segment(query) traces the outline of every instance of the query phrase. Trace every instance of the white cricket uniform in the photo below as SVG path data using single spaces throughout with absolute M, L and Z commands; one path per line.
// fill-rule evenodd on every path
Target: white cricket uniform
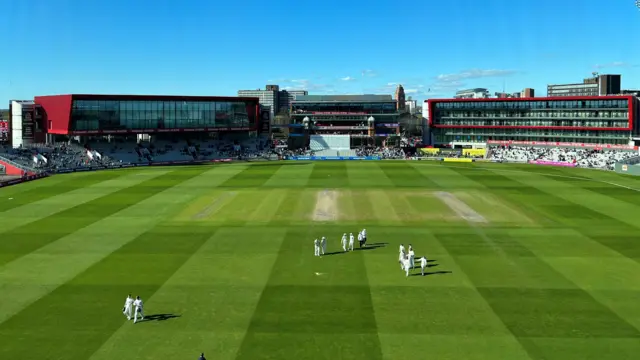
M 366 229 L 363 229 L 361 233 L 362 233 L 363 239 L 365 241 L 367 240 L 367 236 Z
M 358 233 L 358 238 L 359 246 L 362 247 L 362 243 L 363 239 L 362 233 Z
M 399 251 L 401 254 L 405 254 L 406 250 L 405 252 L 405 248 L 402 244 L 401 246 L 400 244 Z
M 125 303 L 123 307 L 123 313 L 127 318 L 127 320 L 130 320 L 132 316 L 132 308 L 134 300 L 130 297 L 127 297 L 125 301 Z
M 426 257 L 422 257 L 420 260 L 420 264 L 422 275 L 423 276 L 424 276 L 424 272 L 427 265 L 427 261 Z
M 319 241 L 320 240 L 316 239 L 314 241 L 314 256 L 320 256 L 320 250 Z
M 353 251 L 354 247 L 354 239 L 355 241 L 353 234 L 350 234 L 349 241 L 349 250 Z
M 143 320 L 144 318 L 143 308 L 143 304 L 142 300 L 138 299 L 137 299 L 133 302 L 134 308 L 135 306 L 134 323 L 136 323 L 138 319 L 138 315 L 140 315 L 141 319 L 139 320 Z
M 322 255 L 324 255 L 326 251 L 327 245 L 327 241 L 325 237 L 323 237 L 321 241 L 321 245 Z
M 342 243 L 343 251 L 347 252 L 347 236 L 345 235 L 343 235 L 342 239 Z
M 404 269 L 406 273 L 407 278 L 408 277 L 410 272 L 411 266 L 410 267 L 410 262 L 408 258 L 405 258 L 403 262 L 404 262 Z
M 411 250 L 410 248 L 408 256 L 410 266 L 412 269 L 415 265 L 415 254 L 412 248 Z
M 404 253 L 400 253 L 399 256 L 399 261 L 401 268 L 401 270 L 405 270 L 404 264 L 405 260 L 405 258 L 406 258 Z

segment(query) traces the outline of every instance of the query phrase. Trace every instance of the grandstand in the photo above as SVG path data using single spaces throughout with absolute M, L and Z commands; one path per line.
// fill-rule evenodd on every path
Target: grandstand
M 347 95 L 333 96 L 310 95 L 298 96 L 291 104 L 291 120 L 289 138 L 289 146 L 293 148 L 308 147 L 318 153 L 331 153 L 334 157 L 336 153 L 353 154 L 350 150 L 363 146 L 400 145 L 400 136 L 399 113 L 396 102 L 390 95 Z

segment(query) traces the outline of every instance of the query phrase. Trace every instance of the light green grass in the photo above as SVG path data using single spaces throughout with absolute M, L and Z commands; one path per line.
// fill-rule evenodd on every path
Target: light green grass
M 155 168 L 62 175 L 0 190 L 0 358 L 85 359 L 194 359 L 202 350 L 213 359 L 388 359 L 423 358 L 452 359 L 635 359 L 640 351 L 640 210 L 640 179 L 597 171 L 498 164 L 451 164 L 391 161 L 387 162 L 345 162 L 230 164 L 208 167 Z M 399 243 L 413 244 L 418 255 L 433 260 L 426 276 L 405 277 L 396 260 Z M 367 227 L 370 242 L 384 246 L 340 254 L 340 235 Z M 152 320 L 133 325 L 120 312 L 126 294 L 140 295 Z M 483 223 L 468 223 L 434 193 L 447 191 L 487 220 Z M 313 221 L 319 194 L 336 194 L 329 207 L 335 211 L 335 221 Z M 314 237 L 328 236 L 330 256 L 312 257 Z

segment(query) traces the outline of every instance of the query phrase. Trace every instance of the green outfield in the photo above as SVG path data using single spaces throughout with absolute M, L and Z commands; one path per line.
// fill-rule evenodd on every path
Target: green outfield
M 229 164 L 195 167 L 152 168 L 69 174 L 0 189 L 0 359 L 164 359 L 196 359 L 203 350 L 210 359 L 438 359 L 481 359 L 610 360 L 637 359 L 640 355 L 640 179 L 602 171 L 514 165 L 419 162 L 352 162 Z M 432 260 L 426 276 L 405 276 L 398 263 L 398 245 L 413 244 L 417 254 Z M 134 325 L 120 313 L 126 294 L 141 295 L 148 320 Z M 340 254 L 342 232 L 357 232 L 366 227 L 372 248 Z M 313 238 L 327 236 L 329 256 L 313 257 Z

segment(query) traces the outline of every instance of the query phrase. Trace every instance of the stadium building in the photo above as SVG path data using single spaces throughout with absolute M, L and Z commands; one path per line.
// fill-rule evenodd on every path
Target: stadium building
M 169 140 L 188 136 L 210 136 L 216 134 L 260 132 L 264 129 L 268 129 L 268 113 L 263 121 L 258 98 L 228 97 L 117 95 L 72 95 L 37 96 L 33 101 L 11 101 L 8 126 L 13 147 L 17 147 L 34 142 L 53 142 L 74 137 L 112 136 L 142 138 L 156 137 Z
M 497 143 L 507 141 L 546 143 L 602 144 L 632 146 L 640 134 L 638 120 L 638 99 L 633 96 L 592 96 L 588 97 L 508 98 L 466 99 L 432 99 L 427 101 L 429 114 L 427 139 L 433 145 L 460 147 L 481 147 L 488 143 Z
M 324 137 L 326 144 L 317 145 L 316 148 L 326 148 L 346 150 L 363 145 L 378 145 L 390 141 L 399 141 L 400 127 L 399 122 L 400 112 L 397 108 L 397 101 L 393 99 L 391 95 L 338 95 L 334 96 L 322 95 L 309 95 L 305 96 L 297 96 L 291 104 L 290 146 L 296 147 L 306 144 L 314 148 L 314 143 L 310 137 Z

